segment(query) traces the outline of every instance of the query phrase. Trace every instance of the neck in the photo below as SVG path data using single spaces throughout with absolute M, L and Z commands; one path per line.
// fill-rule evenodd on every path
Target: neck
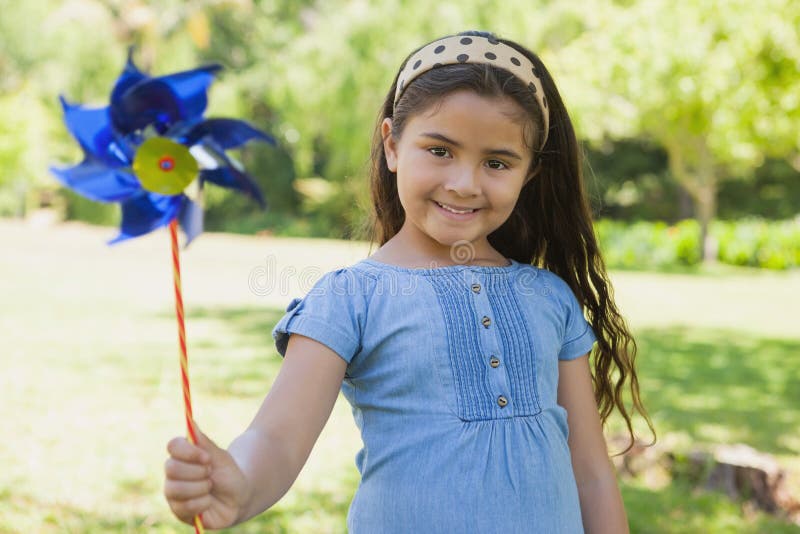
M 510 262 L 491 246 L 486 238 L 476 242 L 466 242 L 449 245 L 444 245 L 425 235 L 426 239 L 415 239 L 404 226 L 401 230 L 381 247 L 374 256 L 377 259 L 408 267 L 425 268 L 459 265 L 506 266 Z

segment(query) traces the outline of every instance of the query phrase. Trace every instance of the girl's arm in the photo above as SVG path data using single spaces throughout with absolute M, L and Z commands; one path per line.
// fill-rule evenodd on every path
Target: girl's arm
M 296 334 L 290 337 L 281 369 L 270 391 L 249 427 L 232 443 L 227 451 L 220 448 L 198 430 L 198 445 L 193 445 L 185 438 L 174 438 L 168 445 L 170 457 L 165 464 L 166 478 L 164 492 L 171 509 L 183 521 L 191 524 L 194 516 L 202 514 L 205 525 L 210 528 L 223 528 L 243 521 L 269 508 L 286 493 L 298 475 L 332 410 L 346 370 L 347 363 L 328 347 L 309 338 Z
M 568 441 L 571 453 L 572 463 L 579 494 L 584 529 L 587 534 L 616 534 L 629 532 L 626 514 L 616 479 L 615 471 L 609 457 L 595 398 L 587 354 L 573 360 L 559 361 L 558 403 L 567 410 L 569 434 Z
M 275 381 L 248 429 L 231 444 L 228 450 L 244 474 L 248 489 L 248 497 L 235 522 L 239 523 L 262 512 L 277 502 L 290 488 L 305 463 L 333 408 L 348 364 L 327 346 L 305 336 L 293 333 L 289 340 L 283 364 Z

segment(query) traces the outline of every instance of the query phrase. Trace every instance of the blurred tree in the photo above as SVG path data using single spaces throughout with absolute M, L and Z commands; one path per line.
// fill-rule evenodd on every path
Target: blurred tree
M 551 63 L 562 80 L 569 106 L 575 106 L 579 132 L 591 139 L 642 137 L 652 139 L 667 150 L 670 172 L 693 197 L 700 224 L 705 259 L 715 256 L 715 247 L 708 233 L 708 224 L 716 216 L 719 181 L 736 176 L 752 177 L 751 169 L 759 166 L 768 154 L 794 160 L 800 150 L 800 78 L 797 74 L 800 63 L 800 3 L 793 0 L 766 0 L 757 4 L 740 0 L 717 0 L 695 3 L 655 0 L 613 3 L 589 0 L 569 4 L 570 8 L 584 23 L 584 31 L 560 49 L 554 50 Z
M 221 81 L 212 87 L 209 115 L 240 116 L 275 134 L 282 146 L 278 151 L 254 145 L 240 154 L 268 194 L 272 212 L 294 218 L 301 212 L 310 222 L 293 228 L 314 228 L 334 237 L 353 236 L 369 206 L 367 179 L 370 144 L 378 109 L 403 58 L 414 48 L 435 37 L 468 29 L 489 29 L 538 51 L 553 72 L 581 136 L 596 141 L 587 155 L 597 176 L 592 194 L 608 208 L 601 215 L 674 219 L 680 190 L 664 179 L 672 174 L 694 197 L 699 218 L 707 222 L 715 213 L 720 180 L 728 181 L 719 202 L 723 216 L 761 209 L 780 217 L 793 209 L 783 193 L 796 175 L 785 166 L 763 165 L 758 173 L 771 173 L 773 180 L 752 176 L 766 156 L 786 160 L 800 169 L 798 39 L 800 2 L 767 0 L 757 5 L 737 0 L 674 4 L 663 0 L 622 1 L 468 0 L 432 3 L 422 0 L 191 0 L 34 0 L 27 2 L 0 0 L 0 165 L 0 212 L 8 213 L 7 192 L 55 185 L 46 172 L 48 163 L 74 163 L 81 157 L 62 124 L 57 94 L 91 105 L 104 105 L 130 44 L 136 45 L 136 63 L 156 74 L 214 61 L 225 65 Z M 251 228 L 274 223 L 233 198 L 209 196 L 209 221 L 222 227 L 236 214 L 246 216 Z M 771 198 L 764 206 L 755 201 L 755 192 Z
M 792 167 L 786 159 L 769 158 L 754 171 L 754 180 L 728 180 L 720 184 L 719 199 L 719 214 L 721 218 L 731 219 L 752 217 L 755 213 L 764 218 L 777 219 L 790 219 L 797 216 L 800 206 L 800 171 Z
M 660 146 L 637 139 L 625 139 L 614 141 L 608 140 L 601 144 L 590 144 L 585 147 L 586 156 L 584 173 L 596 218 L 607 218 L 631 221 L 640 220 L 656 220 L 674 222 L 688 215 L 681 212 L 680 186 L 668 176 L 666 152 Z

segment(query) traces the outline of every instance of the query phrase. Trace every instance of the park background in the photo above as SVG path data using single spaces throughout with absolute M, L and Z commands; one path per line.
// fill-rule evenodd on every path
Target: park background
M 82 155 L 63 124 L 58 96 L 89 105 L 104 106 L 131 45 L 137 64 L 155 76 L 216 61 L 226 68 L 212 87 L 208 115 L 243 118 L 278 137 L 278 147 L 250 145 L 238 154 L 265 192 L 270 209 L 262 212 L 245 199 L 214 188 L 206 188 L 206 233 L 184 252 L 184 295 L 195 413 L 203 429 L 224 446 L 246 426 L 280 366 L 269 332 L 293 296 L 301 296 L 323 272 L 357 261 L 371 251 L 363 232 L 368 205 L 369 146 L 379 106 L 402 59 L 414 47 L 440 35 L 467 29 L 490 29 L 538 52 L 550 69 L 570 111 L 585 151 L 584 170 L 602 247 L 620 305 L 637 335 L 642 396 L 658 431 L 659 443 L 635 459 L 636 473 L 619 472 L 632 532 L 800 532 L 797 515 L 765 514 L 748 498 L 706 488 L 708 472 L 697 472 L 691 453 L 740 443 L 772 456 L 787 474 L 786 491 L 800 501 L 800 127 L 800 4 L 792 1 L 478 1 L 258 1 L 0 0 L 0 436 L 0 532 L 183 532 L 160 497 L 165 441 L 183 431 L 167 234 L 164 230 L 109 249 L 119 218 L 118 206 L 91 203 L 59 187 L 47 166 L 76 164 Z M 341 398 L 308 464 L 287 497 L 260 518 L 231 532 L 343 532 L 347 506 L 359 480 L 352 461 L 360 443 L 346 403 Z M 618 418 L 607 431 L 612 453 L 624 449 Z M 643 444 L 652 437 L 638 420 Z

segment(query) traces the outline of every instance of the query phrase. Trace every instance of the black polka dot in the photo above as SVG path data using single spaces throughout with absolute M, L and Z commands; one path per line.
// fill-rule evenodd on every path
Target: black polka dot
M 540 75 L 535 66 L 533 68 L 532 66 L 532 71 L 533 75 L 537 77 L 538 79 L 540 76 Z
M 402 92 L 404 88 L 404 82 L 405 84 L 404 80 L 400 82 L 400 91 Z
M 442 66 L 442 63 L 435 63 L 433 66 L 433 68 L 437 68 Z
M 499 44 L 499 41 L 494 37 L 488 37 L 487 39 L 490 44 L 495 45 Z
M 422 64 L 422 60 L 420 59 L 421 60 L 417 60 L 413 66 L 413 70 L 414 70 L 418 69 L 421 64 Z
M 461 63 L 466 63 L 469 58 L 470 57 L 466 54 L 460 54 L 457 56 L 457 60 Z
M 491 52 L 487 52 L 486 54 L 485 52 L 485 57 L 490 60 L 494 60 L 498 57 L 493 53 Z
M 546 96 L 543 95 L 542 98 L 543 107 L 546 108 L 548 107 L 547 102 Z
M 537 91 L 536 85 L 532 82 L 529 83 L 529 89 L 532 91 L 530 92 L 536 93 Z
M 514 57 L 513 56 L 510 60 L 512 64 L 513 64 L 516 66 L 520 66 L 521 64 L 518 58 Z
M 471 38 L 467 37 L 465 37 L 460 40 L 460 42 L 461 44 L 466 45 L 470 44 L 473 42 Z
M 438 54 L 442 53 L 445 49 L 446 47 L 443 45 L 439 45 L 434 49 L 434 53 L 437 54 Z

